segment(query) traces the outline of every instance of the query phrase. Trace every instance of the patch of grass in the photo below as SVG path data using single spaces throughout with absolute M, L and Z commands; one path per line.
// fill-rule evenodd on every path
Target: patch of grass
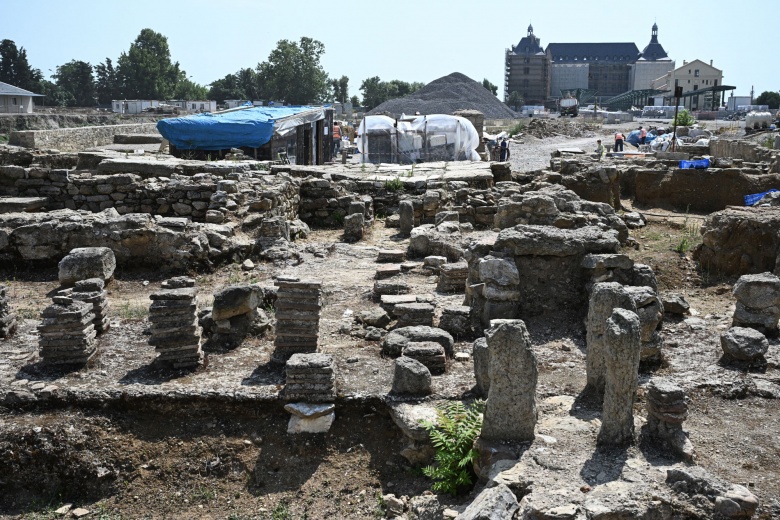
M 216 499 L 217 497 L 215 490 L 204 486 L 199 486 L 191 490 L 190 496 L 193 502 L 207 503 Z
M 292 518 L 288 506 L 286 502 L 279 502 L 276 506 L 271 513 L 271 520 L 289 520 Z
M 16 313 L 19 318 L 24 319 L 36 319 L 40 316 L 40 312 L 32 308 L 26 307 L 21 308 L 17 309 Z
M 142 320 L 148 317 L 149 313 L 149 308 L 137 302 L 133 302 L 126 300 L 116 307 L 116 315 L 123 320 Z
M 522 132 L 524 129 L 526 125 L 525 121 L 520 121 L 515 125 L 511 127 L 507 130 L 510 135 L 515 135 Z

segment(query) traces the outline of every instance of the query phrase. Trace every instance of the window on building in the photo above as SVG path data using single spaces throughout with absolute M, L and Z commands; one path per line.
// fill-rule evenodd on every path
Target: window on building
M 12 98 L 12 105 L 17 105 L 17 98 L 13 97 L 15 98 Z
M 691 84 L 691 80 L 690 79 L 686 81 L 688 82 L 686 83 Z
M 716 86 L 718 85 L 718 80 L 713 80 L 713 85 Z
M 695 69 L 694 71 L 694 75 L 695 77 L 699 77 L 700 75 L 700 71 L 699 69 Z
M 524 67 L 523 72 L 523 73 L 527 75 L 528 74 L 530 73 L 530 68 L 528 67 Z
M 200 109 L 202 110 L 205 109 L 205 106 L 202 102 L 200 105 Z
M 696 83 L 693 87 L 693 90 L 698 90 L 698 86 L 699 87 Z
M 691 69 L 688 69 L 688 73 L 690 76 L 691 73 Z

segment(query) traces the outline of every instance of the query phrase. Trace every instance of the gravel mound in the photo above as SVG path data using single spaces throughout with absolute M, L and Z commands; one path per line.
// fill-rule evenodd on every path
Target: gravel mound
M 437 114 L 451 114 L 456 111 L 464 109 L 478 110 L 483 113 L 485 118 L 492 119 L 513 119 L 520 116 L 510 109 L 480 83 L 460 73 L 456 72 L 433 81 L 417 91 L 404 97 L 388 100 L 367 113 L 373 115 L 386 113 L 398 116 L 402 113 L 409 115 L 418 112 L 422 115 Z
M 531 135 L 537 138 L 547 138 L 555 136 L 580 137 L 592 137 L 596 136 L 597 125 L 580 121 L 573 121 L 569 119 L 532 119 L 528 126 L 524 128 L 522 133 L 526 135 Z

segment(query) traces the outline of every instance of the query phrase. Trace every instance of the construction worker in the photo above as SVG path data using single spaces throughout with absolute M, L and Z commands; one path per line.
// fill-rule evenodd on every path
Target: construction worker
M 595 150 L 594 150 L 596 154 L 599 161 L 601 160 L 605 153 L 605 148 L 603 145 L 601 139 L 597 140 L 597 146 Z
M 639 126 L 639 144 L 642 145 L 646 144 L 647 131 L 643 126 Z
M 615 135 L 615 142 L 614 151 L 617 152 L 623 152 L 623 145 L 625 138 L 622 132 L 618 131 Z
M 334 122 L 333 129 L 333 155 L 335 156 L 339 152 L 341 141 L 341 129 L 338 124 Z

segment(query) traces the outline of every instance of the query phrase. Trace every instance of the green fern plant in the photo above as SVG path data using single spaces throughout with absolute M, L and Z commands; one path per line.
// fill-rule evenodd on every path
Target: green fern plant
M 479 399 L 467 407 L 460 402 L 451 402 L 437 409 L 437 425 L 430 421 L 423 421 L 422 424 L 427 431 L 432 444 L 436 451 L 434 464 L 421 469 L 424 475 L 435 481 L 431 488 L 435 491 L 456 495 L 469 490 L 475 481 L 472 465 L 479 453 L 472 446 L 481 430 L 485 403 Z

